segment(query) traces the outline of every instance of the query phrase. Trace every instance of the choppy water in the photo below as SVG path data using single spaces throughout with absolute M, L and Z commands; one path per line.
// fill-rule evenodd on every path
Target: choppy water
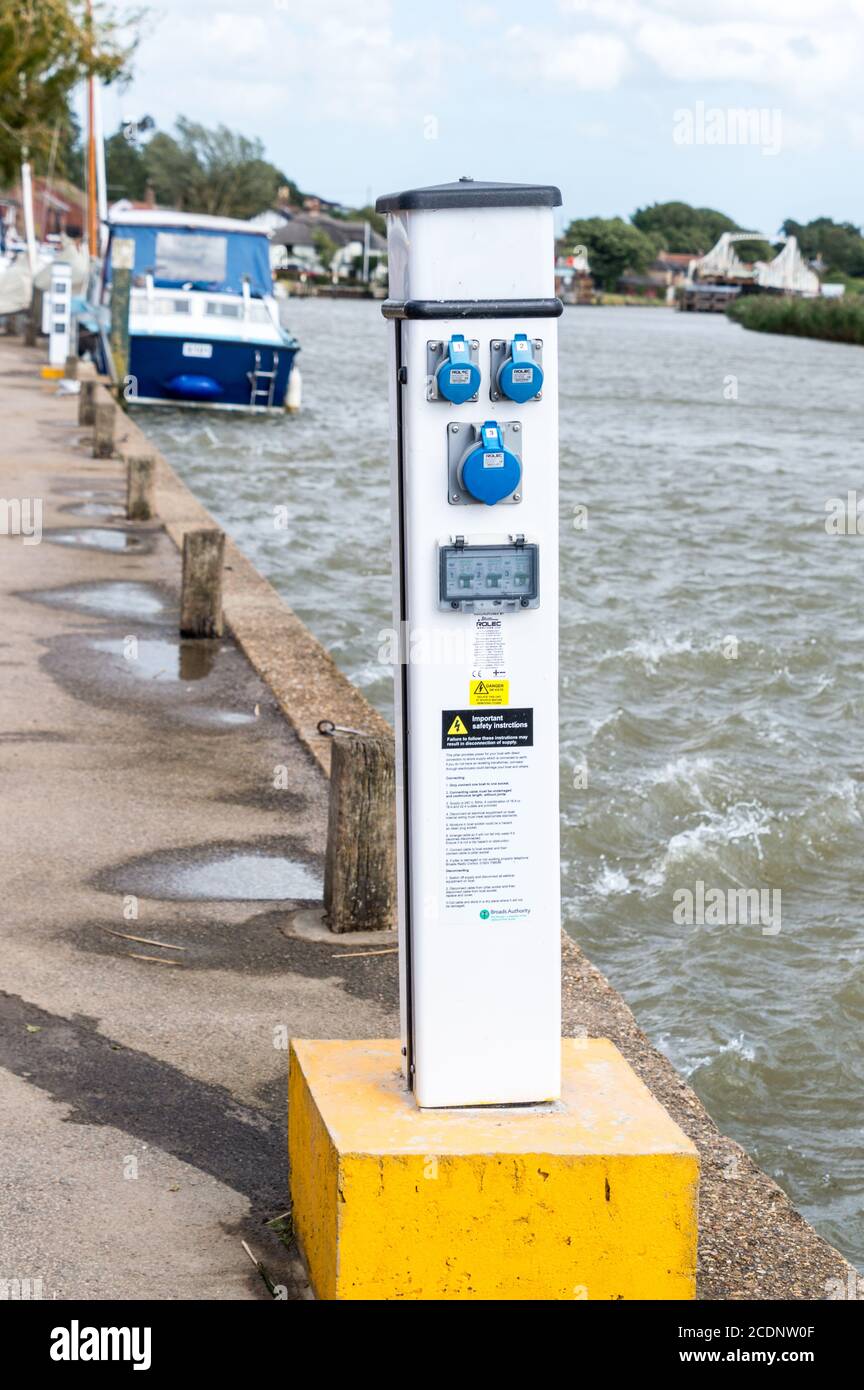
M 864 906 L 859 895 L 864 843 L 864 641 L 864 537 L 825 534 L 826 500 L 864 486 L 864 355 L 859 348 L 748 333 L 718 317 L 634 309 L 569 309 L 561 331 L 562 743 L 563 879 L 568 928 L 632 1005 L 641 1024 L 691 1082 L 723 1130 L 737 1138 L 832 1242 L 864 1263 L 862 1026 L 864 1022 Z M 390 622 L 385 326 L 375 303 L 301 301 L 290 304 L 290 323 L 303 342 L 304 411 L 297 419 L 252 422 L 190 413 L 149 414 L 146 426 L 183 476 L 380 709 L 390 712 L 389 672 L 377 664 L 378 632 Z M 684 926 L 672 922 L 675 891 L 765 887 L 782 890 L 782 925 Z M 573 529 L 574 506 L 588 506 L 587 530 Z M 275 507 L 288 507 L 288 529 L 274 526 Z

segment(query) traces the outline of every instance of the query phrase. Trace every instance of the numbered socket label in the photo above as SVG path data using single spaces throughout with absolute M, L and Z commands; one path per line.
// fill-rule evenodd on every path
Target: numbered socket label
M 543 343 L 541 339 L 529 339 L 526 333 L 516 333 L 512 340 L 494 338 L 490 343 L 490 398 L 493 402 L 508 399 L 520 404 L 541 399 L 544 374 L 542 365 Z
M 524 490 L 522 474 L 522 427 L 519 421 L 504 422 L 488 420 L 475 422 L 452 422 L 446 429 L 447 448 L 448 500 L 451 505 L 517 505 L 521 502 Z
M 427 401 L 445 401 L 451 404 L 460 404 L 477 401 L 481 378 L 479 363 L 479 343 L 477 339 L 467 340 L 463 334 L 454 334 L 447 340 L 427 341 Z

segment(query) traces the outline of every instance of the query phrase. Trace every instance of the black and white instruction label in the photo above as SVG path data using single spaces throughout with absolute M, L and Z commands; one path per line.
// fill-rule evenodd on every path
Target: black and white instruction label
M 450 924 L 528 920 L 532 912 L 532 885 L 531 864 L 533 841 L 531 814 L 533 775 L 533 710 L 462 710 L 444 710 L 442 717 L 443 805 L 444 831 L 443 920 Z
M 491 614 L 476 616 L 473 636 L 472 665 L 472 675 L 476 678 L 501 678 L 507 676 L 507 656 L 504 621 L 500 615 Z

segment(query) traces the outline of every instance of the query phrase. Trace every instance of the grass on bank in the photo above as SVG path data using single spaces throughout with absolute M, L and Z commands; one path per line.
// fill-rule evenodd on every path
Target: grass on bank
M 838 300 L 789 298 L 781 296 L 753 294 L 736 299 L 726 309 L 727 316 L 745 328 L 756 331 L 801 336 L 864 346 L 864 297 L 853 296 Z

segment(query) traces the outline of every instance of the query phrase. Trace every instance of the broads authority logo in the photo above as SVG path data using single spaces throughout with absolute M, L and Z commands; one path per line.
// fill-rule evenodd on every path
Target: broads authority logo
M 107 1327 L 80 1326 L 78 1320 L 72 1320 L 69 1327 L 55 1327 L 51 1333 L 50 1358 L 55 1361 L 87 1362 L 112 1361 L 133 1362 L 133 1370 L 148 1370 L 151 1365 L 151 1328 Z

